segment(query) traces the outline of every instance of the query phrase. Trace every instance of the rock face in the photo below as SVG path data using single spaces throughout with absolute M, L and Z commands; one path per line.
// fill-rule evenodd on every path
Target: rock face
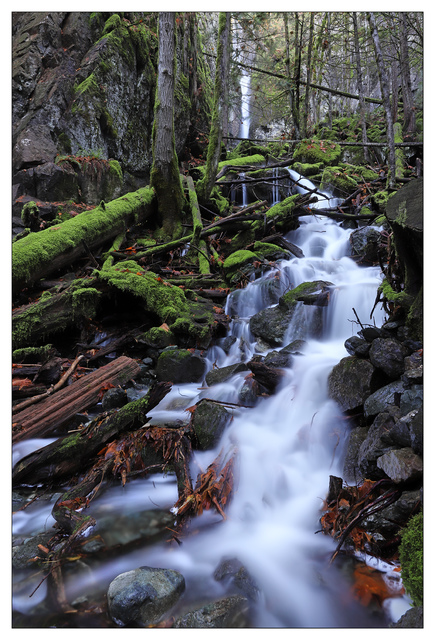
M 157 15 L 124 12 L 122 19 L 119 14 L 82 12 L 13 12 L 12 19 L 13 184 L 13 211 L 18 223 L 23 203 L 37 199 L 39 206 L 48 207 L 48 202 L 64 203 L 70 200 L 76 203 L 97 204 L 103 199 L 107 201 L 143 186 L 147 182 L 152 161 L 152 146 L 151 142 L 157 59 L 157 30 L 154 23 Z M 193 118 L 198 118 L 197 106 L 202 98 L 190 96 L 184 63 L 177 64 L 175 137 L 177 154 L 184 148 Z
M 189 382 L 196 382 L 202 379 L 205 373 L 206 365 L 204 358 L 199 355 L 199 352 L 193 352 L 187 349 L 178 349 L 169 347 L 162 352 L 157 362 L 156 369 L 156 376 L 159 381 L 168 381 L 176 383 Z
M 147 625 L 157 622 L 169 608 L 175 604 L 185 589 L 185 581 L 183 576 L 176 571 L 165 569 L 159 569 L 147 567 L 142 567 L 119 575 L 110 583 L 107 595 L 109 612 L 113 620 L 121 626 L 137 622 Z
M 234 595 L 204 606 L 179 618 L 174 624 L 174 628 L 246 628 L 248 625 L 248 613 L 249 609 L 248 600 L 242 596 Z

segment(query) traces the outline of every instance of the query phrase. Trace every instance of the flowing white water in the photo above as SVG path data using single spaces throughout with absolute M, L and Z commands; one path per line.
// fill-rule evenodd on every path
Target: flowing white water
M 218 446 L 214 450 L 196 453 L 192 466 L 192 478 L 223 452 L 225 461 L 237 451 L 237 470 L 233 498 L 224 521 L 214 512 L 207 512 L 194 522 L 200 533 L 184 539 L 181 547 L 169 549 L 166 543 L 144 548 L 94 567 L 91 575 L 85 572 L 66 581 L 68 600 L 94 590 L 96 584 L 105 591 L 113 578 L 120 573 L 144 565 L 177 569 L 185 576 L 189 598 L 214 599 L 224 594 L 224 587 L 212 577 L 221 559 L 236 557 L 244 564 L 261 591 L 253 624 L 258 627 L 308 627 L 373 626 L 366 613 L 342 598 L 348 589 L 335 567 L 328 567 L 328 559 L 335 546 L 331 539 L 318 533 L 320 511 L 327 489 L 330 475 L 341 475 L 341 454 L 345 438 L 345 423 L 336 404 L 327 395 L 327 380 L 332 367 L 345 355 L 344 341 L 358 330 L 352 309 L 356 310 L 362 323 L 381 325 L 385 318 L 379 309 L 370 317 L 381 275 L 378 267 L 360 268 L 348 257 L 350 232 L 321 215 L 301 219 L 300 228 L 288 235 L 288 239 L 301 248 L 305 257 L 285 261 L 228 298 L 226 312 L 232 316 L 229 334 L 235 340 L 228 352 L 217 344 L 206 353 L 209 368 L 250 360 L 254 354 L 265 353 L 264 345 L 258 344 L 249 329 L 249 318 L 260 310 L 275 304 L 285 291 L 307 281 L 325 280 L 334 284 L 328 307 L 321 308 L 300 304 L 285 337 L 283 347 L 296 338 L 305 340 L 301 355 L 296 355 L 275 395 L 261 399 L 255 407 L 237 409 Z M 150 414 L 153 424 L 190 419 L 186 409 L 205 397 L 236 403 L 246 374 L 240 373 L 224 383 L 199 391 L 200 384 L 174 385 L 170 393 Z M 137 481 L 116 492 L 122 494 L 117 509 L 144 510 L 157 505 L 166 510 L 176 501 L 176 482 L 168 478 Z M 312 337 L 309 327 L 321 313 L 323 332 Z M 21 514 L 15 524 L 17 530 L 28 533 L 25 520 Z M 88 510 L 96 515 L 102 507 L 96 500 Z M 25 600 L 16 595 L 17 609 L 26 607 Z M 38 513 L 39 520 L 50 517 L 44 507 Z M 112 509 L 116 491 L 107 494 Z M 313 188 L 308 180 L 304 185 Z

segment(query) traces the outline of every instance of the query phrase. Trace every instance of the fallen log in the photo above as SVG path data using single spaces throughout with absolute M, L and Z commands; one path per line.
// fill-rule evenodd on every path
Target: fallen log
M 125 356 L 121 356 L 112 362 L 81 378 L 62 390 L 41 401 L 37 407 L 28 407 L 14 415 L 12 427 L 12 442 L 16 443 L 24 439 L 43 436 L 65 424 L 71 417 L 98 402 L 101 390 L 110 385 L 116 386 L 124 384 L 140 373 L 140 367 L 137 362 Z
M 144 397 L 130 403 L 117 410 L 99 416 L 91 421 L 89 425 L 46 446 L 22 458 L 15 466 L 13 472 L 13 482 L 18 484 L 24 481 L 40 482 L 46 480 L 55 480 L 69 474 L 73 475 L 79 471 L 83 472 L 83 465 L 84 461 L 92 465 L 92 459 L 101 449 L 105 444 L 125 433 L 134 431 L 142 427 L 146 420 L 146 414 L 159 403 L 171 388 L 171 383 L 159 382 L 154 385 Z M 77 495 L 85 496 L 85 492 Z
M 128 225 L 148 217 L 153 212 L 154 192 L 149 186 L 127 194 L 107 204 L 102 201 L 99 206 L 90 211 L 86 211 L 58 225 L 52 226 L 42 231 L 30 234 L 12 244 L 12 289 L 14 293 L 25 287 L 31 286 L 37 281 L 63 267 L 69 265 L 92 249 L 117 236 Z

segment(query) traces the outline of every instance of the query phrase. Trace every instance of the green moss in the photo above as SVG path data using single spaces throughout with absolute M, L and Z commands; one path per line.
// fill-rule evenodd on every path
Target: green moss
M 115 29 L 122 26 L 122 22 L 120 16 L 116 13 L 115 13 L 106 20 L 105 27 L 104 25 L 103 35 L 107 35 L 108 34 Z
M 254 245 L 253 249 L 256 254 L 266 258 L 270 258 L 279 254 L 284 254 L 287 252 L 277 245 L 270 243 L 266 243 L 258 241 Z
M 48 357 L 53 351 L 53 345 L 49 344 L 39 347 L 26 347 L 17 349 L 12 352 L 12 361 L 15 363 L 21 363 L 25 362 L 34 363 L 41 362 L 45 361 Z
M 423 513 L 421 512 L 411 518 L 407 525 L 402 531 L 402 540 L 399 549 L 399 555 L 402 571 L 402 579 L 406 590 L 412 599 L 415 606 L 421 606 L 423 603 Z
M 403 149 L 399 147 L 395 147 L 395 162 L 396 178 L 403 178 L 404 176 L 406 162 L 404 153 Z M 394 125 L 394 143 L 402 143 L 403 139 L 402 128 L 400 123 L 396 122 Z
M 172 331 L 166 329 L 161 327 L 153 327 L 147 331 L 143 334 L 143 338 L 146 343 L 150 343 L 155 346 L 159 348 L 164 348 L 172 345 L 176 345 L 176 340 Z
M 299 161 L 303 163 L 315 164 L 321 162 L 328 166 L 339 161 L 341 154 L 341 147 L 336 143 L 323 140 L 308 139 L 299 143 L 294 153 L 293 158 L 295 161 Z
M 371 198 L 372 203 L 376 206 L 377 209 L 383 213 L 385 213 L 387 203 L 389 199 L 395 192 L 391 193 L 385 189 L 374 194 Z
M 25 203 L 22 209 L 21 214 L 21 219 L 26 229 L 27 228 L 31 228 L 34 223 L 39 219 L 39 208 L 33 200 L 29 202 Z
M 356 180 L 348 175 L 340 166 L 331 166 L 325 168 L 322 175 L 322 179 L 320 189 L 326 189 L 329 185 L 337 189 L 344 194 L 349 194 L 356 190 L 358 184 Z
M 31 234 L 13 244 L 12 253 L 12 272 L 14 285 L 21 286 L 32 278 L 34 274 L 48 269 L 55 257 L 71 250 L 84 240 L 90 245 L 104 234 L 117 227 L 122 228 L 129 216 L 138 222 L 144 207 L 152 205 L 154 194 L 152 189 L 145 187 L 106 204 L 104 210 L 99 207 L 82 213 L 58 225 L 51 227 L 36 234 Z
M 302 175 L 307 177 L 312 176 L 318 174 L 323 171 L 324 167 L 324 162 L 319 162 L 314 164 L 297 162 L 292 165 L 292 169 L 296 171 Z
M 257 254 L 251 251 L 247 250 L 239 250 L 232 253 L 224 262 L 223 268 L 226 273 L 230 274 L 239 269 L 247 263 L 250 263 L 259 258 Z
M 137 297 L 147 310 L 157 315 L 162 323 L 167 323 L 174 334 L 183 333 L 192 338 L 202 340 L 209 334 L 211 325 L 214 319 L 210 310 L 199 303 L 188 300 L 182 289 L 167 282 L 151 271 L 145 271 L 133 261 L 129 260 L 100 270 L 100 277 L 121 291 L 127 292 Z
M 119 162 L 115 160 L 111 159 L 113 160 L 109 160 L 109 162 L 110 172 L 118 177 L 121 183 L 122 183 L 123 179 L 123 173 Z
M 280 305 L 289 308 L 295 305 L 297 301 L 311 300 L 314 294 L 318 293 L 320 289 L 323 289 L 331 283 L 316 281 L 312 282 L 308 282 L 302 283 L 282 296 L 280 300 Z

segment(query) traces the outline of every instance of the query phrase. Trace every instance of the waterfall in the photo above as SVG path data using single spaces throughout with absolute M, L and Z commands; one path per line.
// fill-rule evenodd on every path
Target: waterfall
M 250 122 L 250 86 L 251 80 L 250 76 L 246 71 L 242 71 L 240 82 L 241 94 L 241 118 L 240 137 L 246 140 L 249 136 Z
M 100 585 L 104 590 L 118 573 L 144 566 L 177 569 L 186 579 L 186 591 L 192 601 L 214 600 L 225 595 L 224 587 L 214 579 L 214 572 L 223 558 L 239 558 L 258 586 L 260 595 L 254 606 L 254 627 L 355 627 L 378 626 L 369 611 L 349 601 L 349 584 L 336 567 L 327 563 L 336 545 L 331 538 L 318 534 L 320 511 L 328 487 L 329 475 L 340 475 L 346 428 L 338 406 L 328 397 L 327 380 L 332 367 L 347 354 L 343 342 L 355 331 L 352 309 L 356 309 L 362 323 L 381 325 L 385 318 L 379 308 L 369 317 L 382 278 L 379 267 L 360 267 L 348 257 L 350 232 L 321 214 L 309 219 L 301 218 L 299 228 L 285 237 L 302 249 L 304 257 L 288 259 L 228 297 L 226 311 L 232 318 L 229 330 L 234 342 L 229 352 L 217 344 L 206 353 L 209 368 L 250 360 L 254 355 L 267 353 L 250 332 L 249 319 L 258 311 L 274 305 L 285 291 L 307 281 L 326 280 L 334 284 L 329 305 L 321 309 L 300 303 L 285 336 L 283 346 L 300 337 L 304 342 L 274 395 L 260 399 L 254 408 L 237 408 L 218 446 L 214 450 L 196 451 L 192 465 L 192 477 L 209 465 L 220 452 L 227 458 L 237 451 L 237 470 L 233 497 L 225 521 L 214 510 L 207 511 L 193 522 L 197 534 L 183 539 L 181 547 L 169 549 L 166 543 L 143 547 L 122 556 L 107 559 L 104 564 L 64 577 L 68 602 Z M 238 404 L 245 377 L 245 372 L 234 375 L 229 381 L 206 388 L 204 384 L 174 384 L 171 391 L 149 415 L 153 424 L 190 420 L 186 409 L 205 397 Z M 89 514 L 97 516 L 104 502 L 119 509 L 142 510 L 156 505 L 167 510 L 177 499 L 176 478 L 156 476 L 130 482 L 123 488 L 115 487 L 89 505 Z M 323 321 L 323 333 L 312 335 L 310 328 L 319 312 Z M 15 595 L 15 604 L 21 610 L 27 606 L 29 599 Z M 315 188 L 298 174 L 298 189 Z M 26 528 L 24 511 L 16 525 L 24 535 Z M 48 518 L 47 510 L 38 514 L 39 519 Z M 326 194 L 321 201 L 324 205 L 331 195 Z M 37 592 L 40 599 L 44 593 L 42 589 Z

